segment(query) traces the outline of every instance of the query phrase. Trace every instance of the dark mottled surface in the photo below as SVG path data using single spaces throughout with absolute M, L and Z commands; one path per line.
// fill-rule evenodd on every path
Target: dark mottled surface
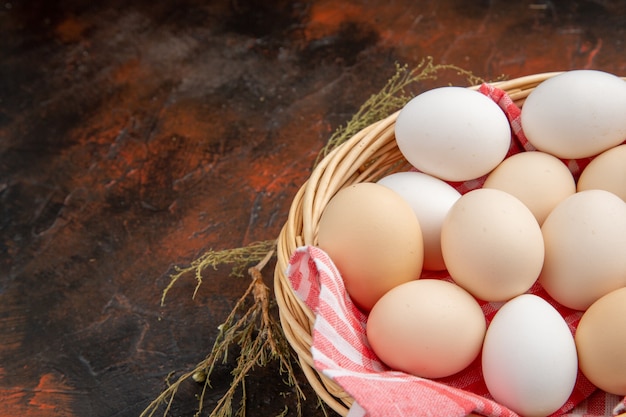
M 179 282 L 162 308 L 158 301 L 174 265 L 185 265 L 209 248 L 231 248 L 277 236 L 293 195 L 306 178 L 316 154 L 330 134 L 394 73 L 394 61 L 414 65 L 430 54 L 436 62 L 456 64 L 486 78 L 579 68 L 595 68 L 625 75 L 626 8 L 623 1 L 348 1 L 160 1 L 1 1 L 0 5 L 0 416 L 136 416 L 163 388 L 166 374 L 188 369 L 205 356 L 221 323 L 247 284 L 247 280 L 229 277 L 228 267 L 207 275 L 196 299 L 192 301 L 193 279 Z M 274 368 L 257 370 L 249 383 L 250 415 L 276 415 L 293 397 Z M 172 415 L 193 416 L 198 386 L 192 383 L 183 386 Z M 207 410 L 228 386 L 229 364 L 219 368 Z M 306 403 L 305 416 L 322 415 L 313 398 Z M 452 73 L 419 88 L 456 81 Z

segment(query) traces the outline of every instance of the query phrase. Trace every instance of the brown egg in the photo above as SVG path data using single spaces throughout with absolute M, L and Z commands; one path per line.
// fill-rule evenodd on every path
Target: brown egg
M 450 282 L 434 279 L 421 279 L 400 285 L 386 293 L 376 304 L 370 313 L 367 324 L 367 338 L 378 357 L 391 368 L 426 378 L 437 378 L 452 375 L 466 368 L 479 354 L 486 331 L 486 323 L 484 315 L 477 301 L 467 292 L 460 287 Z
M 578 191 L 593 189 L 602 189 L 613 193 L 620 197 L 622 200 L 626 201 L 626 145 L 621 145 L 608 150 L 593 159 L 580 175 L 577 186 Z
M 471 191 L 463 195 L 450 209 L 443 223 L 441 239 L 443 257 L 449 272 L 454 281 L 477 298 L 487 301 L 505 301 L 525 292 L 534 284 L 541 271 L 544 255 L 544 245 L 540 227 L 536 219 L 528 208 L 517 198 L 501 190 L 484 188 Z
M 599 298 L 611 291 L 626 286 L 626 203 L 615 195 L 607 191 L 594 189 L 581 191 L 563 200 L 548 216 L 541 227 L 545 248 L 545 258 L 539 281 L 551 297 L 564 306 L 583 311 Z
M 320 219 L 318 234 L 318 246 L 328 254 L 341 274 L 348 293 L 356 305 L 365 311 L 369 311 L 377 300 L 390 289 L 402 283 L 419 278 L 423 266 L 424 248 L 420 225 L 412 208 L 400 195 L 385 186 L 373 183 L 358 183 L 340 190 L 329 202 Z
M 595 385 L 606 392 L 618 395 L 626 395 L 626 287 L 613 291 L 600 298 L 589 307 L 583 315 L 580 321 L 575 334 L 575 340 L 578 352 L 579 366 L 582 373 Z
M 506 159 L 490 173 L 482 187 L 502 190 L 520 199 L 531 211 L 540 225 L 543 222 L 552 209 L 561 201 L 576 192 L 576 185 L 573 176 L 565 164 L 557 158 L 549 154 L 537 151 L 518 153 Z

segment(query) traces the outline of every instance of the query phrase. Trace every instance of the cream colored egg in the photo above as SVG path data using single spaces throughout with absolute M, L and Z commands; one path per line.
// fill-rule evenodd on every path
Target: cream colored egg
M 579 178 L 577 186 L 578 191 L 593 189 L 602 189 L 613 193 L 620 197 L 622 200 L 626 201 L 626 145 L 620 145 L 604 152 L 592 160 L 582 172 Z
M 573 176 L 565 164 L 557 158 L 547 153 L 537 151 L 533 152 L 523 152 L 513 155 L 505 160 L 489 174 L 483 186 L 485 188 L 492 188 L 504 191 L 516 197 L 528 207 L 534 215 L 540 225 L 541 225 L 549 213 L 559 202 L 576 192 L 576 184 Z
M 320 219 L 317 240 L 317 246 L 328 254 L 341 274 L 348 293 L 357 306 L 368 311 L 381 296 L 392 288 L 402 283 L 419 278 L 423 264 L 423 242 L 419 223 L 410 205 L 396 193 L 388 188 L 374 183 L 358 183 L 343 188 L 329 201 Z
M 594 385 L 607 392 L 622 396 L 626 395 L 626 331 L 626 287 L 612 291 L 605 295 L 592 304 L 583 315 L 576 330 L 575 339 L 578 351 L 579 365 L 582 372 Z
M 471 364 L 480 352 L 486 328 L 485 317 L 477 301 L 468 293 L 458 286 L 449 282 L 433 279 L 421 279 L 400 285 L 391 290 L 381 298 L 370 312 L 366 328 L 368 341 L 380 360 L 393 369 L 428 378 L 437 378 L 449 376 L 461 371 Z
M 412 207 L 419 221 L 424 241 L 424 270 L 442 270 L 446 269 L 441 250 L 441 228 L 443 221 L 452 205 L 460 198 L 461 194 L 449 184 L 430 175 L 418 172 L 398 172 L 381 178 L 377 183 L 386 186 L 401 195 Z
M 548 216 L 542 226 L 542 231 L 545 247 L 545 260 L 539 281 L 548 293 L 558 302 L 567 307 L 578 310 L 585 310 L 595 301 L 606 293 L 626 285 L 626 202 L 610 192 L 602 190 L 585 190 L 577 193 L 562 201 Z
M 544 255 L 544 246 L 540 227 L 530 210 L 517 198 L 501 190 L 484 188 L 471 191 L 463 195 L 451 208 L 442 226 L 442 253 L 449 272 L 454 281 L 478 298 L 487 301 L 505 301 L 525 292 L 535 283 L 542 267 Z
M 626 137 L 626 82 L 613 74 L 595 70 L 574 70 L 557 75 L 542 82 L 530 93 L 523 105 L 521 115 L 521 124 L 528 141 L 538 149 L 564 159 L 576 159 L 594 156 L 621 143 Z

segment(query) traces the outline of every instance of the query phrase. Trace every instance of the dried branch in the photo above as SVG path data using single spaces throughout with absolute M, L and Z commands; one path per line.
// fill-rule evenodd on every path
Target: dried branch
M 347 123 L 336 130 L 319 153 L 315 161 L 314 166 L 318 164 L 330 151 L 367 126 L 388 116 L 400 109 L 414 96 L 411 92 L 407 91 L 408 87 L 427 80 L 433 80 L 437 78 L 437 74 L 443 71 L 455 71 L 457 75 L 464 76 L 471 86 L 485 81 L 481 77 L 475 76 L 472 72 L 451 64 L 434 64 L 433 57 L 426 57 L 413 69 L 409 69 L 407 65 L 395 64 L 396 72 L 379 92 L 371 95 Z
M 206 393 L 211 387 L 211 375 L 217 363 L 226 363 L 228 352 L 233 346 L 237 346 L 240 352 L 235 362 L 230 387 L 214 407 L 209 417 L 229 417 L 233 415 L 244 417 L 246 413 L 246 378 L 256 366 L 265 366 L 272 361 L 278 360 L 280 372 L 287 376 L 286 383 L 297 392 L 297 415 L 301 416 L 304 394 L 295 376 L 294 367 L 298 359 L 288 343 L 278 321 L 271 314 L 272 301 L 270 290 L 263 282 L 261 270 L 272 259 L 276 246 L 276 239 L 252 243 L 248 246 L 218 251 L 210 250 L 184 268 L 176 267 L 169 283 L 163 291 L 161 301 L 162 306 L 166 297 L 177 281 L 184 276 L 193 275 L 197 283 L 192 296 L 194 298 L 202 283 L 205 270 L 210 267 L 216 270 L 218 265 L 229 263 L 233 265 L 231 276 L 243 276 L 247 265 L 258 262 L 257 266 L 247 269 L 252 281 L 222 325 L 210 352 L 194 369 L 181 375 L 175 382 L 169 383 L 170 374 L 168 378 L 168 386 L 143 412 L 140 417 L 152 417 L 164 406 L 163 417 L 167 416 L 171 409 L 172 402 L 182 382 L 189 379 L 204 384 L 199 396 L 197 416 L 202 412 Z M 427 57 L 414 70 L 396 63 L 396 72 L 379 92 L 371 96 L 345 125 L 338 128 L 318 154 L 314 166 L 331 151 L 362 129 L 402 108 L 413 96 L 408 88 L 423 81 L 436 79 L 440 71 L 453 71 L 466 78 L 471 86 L 485 81 L 470 72 L 454 65 L 433 63 L 432 57 Z M 237 409 L 233 411 L 233 401 L 240 391 L 240 400 Z M 323 401 L 318 396 L 318 402 L 327 416 Z M 285 417 L 287 408 L 277 417 Z
M 279 369 L 287 375 L 287 382 L 296 392 L 298 415 L 301 415 L 301 404 L 305 396 L 295 376 L 293 364 L 298 362 L 285 339 L 278 321 L 270 314 L 271 302 L 270 290 L 263 281 L 261 270 L 273 257 L 273 251 L 269 251 L 257 265 L 247 270 L 252 279 L 250 285 L 239 299 L 223 324 L 219 326 L 219 333 L 208 356 L 192 370 L 185 373 L 167 387 L 143 412 L 139 417 L 152 417 L 164 405 L 163 417 L 167 416 L 170 412 L 172 401 L 182 383 L 190 378 L 194 381 L 204 383 L 199 399 L 197 417 L 203 411 L 205 394 L 210 387 L 211 375 L 217 363 L 226 362 L 229 349 L 235 345 L 239 348 L 240 354 L 231 373 L 233 377 L 229 389 L 218 402 L 209 417 L 225 417 L 233 415 L 245 417 L 246 378 L 255 366 L 265 366 L 276 359 L 279 363 Z M 241 399 L 237 409 L 233 410 L 233 400 L 241 388 Z
M 205 270 L 211 266 L 215 271 L 218 265 L 227 263 L 233 265 L 231 276 L 241 277 L 244 275 L 245 267 L 251 263 L 261 261 L 267 253 L 274 250 L 276 246 L 276 240 L 270 240 L 255 242 L 243 247 L 217 251 L 211 249 L 195 260 L 188 266 L 183 268 L 176 266 L 175 273 L 171 275 L 169 283 L 163 291 L 161 299 L 161 305 L 165 305 L 165 298 L 176 282 L 182 277 L 193 272 L 197 283 L 192 296 L 194 299 L 202 283 Z

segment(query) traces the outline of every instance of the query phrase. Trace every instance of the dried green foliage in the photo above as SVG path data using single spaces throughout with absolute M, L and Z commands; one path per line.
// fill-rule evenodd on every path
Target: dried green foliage
M 215 271 L 218 265 L 225 264 L 233 264 L 231 275 L 241 278 L 244 274 L 246 266 L 261 260 L 267 255 L 267 253 L 274 250 L 276 246 L 276 240 L 270 240 L 254 242 L 244 247 L 223 250 L 219 251 L 209 250 L 201 256 L 193 261 L 189 266 L 183 268 L 176 266 L 175 273 L 171 275 L 169 283 L 163 291 L 161 299 L 161 305 L 164 305 L 167 294 L 173 287 L 180 278 L 188 274 L 193 274 L 197 282 L 192 298 L 195 298 L 198 290 L 202 283 L 205 270 L 211 266 Z
M 263 282 L 261 272 L 263 267 L 273 256 L 276 245 L 276 239 L 252 243 L 248 246 L 217 251 L 209 250 L 186 267 L 177 267 L 162 295 L 160 304 L 164 304 L 167 294 L 179 279 L 192 274 L 197 282 L 192 298 L 202 284 L 206 269 L 210 267 L 214 269 L 223 264 L 233 264 L 231 275 L 242 277 L 248 265 L 259 262 L 256 266 L 248 270 L 252 281 L 227 318 L 219 328 L 219 332 L 210 352 L 194 369 L 183 374 L 173 383 L 168 382 L 168 386 L 143 412 L 140 417 L 152 417 L 162 408 L 164 417 L 169 415 L 172 403 L 181 383 L 189 379 L 202 384 L 202 390 L 199 396 L 197 416 L 203 411 L 205 395 L 210 387 L 211 375 L 217 363 L 227 363 L 229 350 L 236 345 L 240 353 L 235 361 L 230 388 L 216 404 L 209 417 L 245 417 L 246 385 L 246 376 L 257 366 L 261 367 L 278 360 L 280 370 L 286 377 L 286 383 L 294 389 L 297 395 L 297 415 L 301 417 L 301 403 L 305 397 L 295 377 L 294 367 L 298 360 L 288 343 L 278 322 L 270 313 L 272 306 L 270 290 Z M 423 81 L 436 79 L 441 71 L 452 71 L 465 78 L 470 85 L 481 84 L 484 80 L 457 66 L 448 64 L 435 64 L 429 56 L 413 69 L 396 64 L 396 72 L 379 92 L 371 96 L 345 125 L 338 128 L 318 154 L 315 165 L 330 152 L 365 127 L 390 115 L 401 108 L 414 96 L 408 89 Z M 240 392 L 239 405 L 233 406 L 237 392 Z M 318 402 L 326 415 L 323 401 L 318 397 Z M 285 416 L 289 410 L 285 409 L 279 417 Z
M 379 92 L 371 95 L 347 123 L 336 130 L 319 153 L 315 161 L 314 166 L 318 164 L 328 153 L 367 126 L 392 114 L 403 107 L 414 95 L 407 89 L 426 80 L 434 80 L 441 71 L 452 71 L 465 78 L 470 85 L 476 85 L 485 81 L 471 72 L 455 65 L 447 64 L 435 64 L 432 57 L 427 57 L 416 67 L 410 70 L 407 65 L 396 64 L 396 72 Z
M 295 376 L 293 364 L 298 362 L 286 340 L 278 322 L 271 314 L 271 300 L 270 289 L 264 284 L 261 270 L 273 256 L 273 251 L 268 251 L 261 262 L 248 270 L 252 280 L 245 292 L 239 299 L 224 323 L 219 326 L 219 333 L 208 356 L 192 370 L 182 375 L 157 397 L 143 412 L 139 417 L 152 417 L 160 408 L 164 406 L 163 416 L 167 416 L 170 411 L 173 400 L 181 384 L 190 378 L 195 381 L 204 384 L 199 398 L 197 416 L 203 411 L 205 393 L 211 388 L 211 375 L 217 364 L 227 362 L 229 352 L 234 345 L 240 352 L 231 373 L 233 377 L 230 387 L 211 412 L 210 417 L 227 417 L 232 416 L 245 417 L 246 413 L 246 377 L 257 366 L 262 367 L 273 361 L 278 360 L 281 372 L 286 376 L 286 381 L 296 392 L 297 414 L 301 416 L 301 405 L 304 395 Z M 238 405 L 233 405 L 233 401 L 239 389 L 242 394 Z M 286 409 L 282 414 L 286 414 Z

